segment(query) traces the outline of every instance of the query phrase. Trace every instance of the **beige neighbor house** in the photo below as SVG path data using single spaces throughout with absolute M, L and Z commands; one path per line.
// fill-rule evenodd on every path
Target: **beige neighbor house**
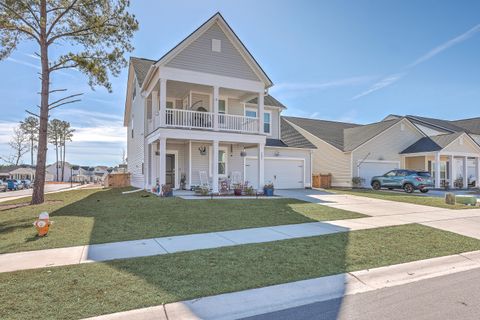
M 373 176 L 380 175 L 397 168 L 427 171 L 433 175 L 437 189 L 446 185 L 456 188 L 478 187 L 478 180 L 480 176 L 480 118 L 452 121 L 414 116 L 405 116 L 391 115 L 376 123 L 364 125 L 291 117 L 282 118 L 318 148 L 313 151 L 313 173 L 332 173 L 332 186 L 345 187 L 352 187 L 352 178 L 357 177 L 364 178 L 364 187 L 369 187 L 370 180 Z
M 274 84 L 219 13 L 217 13 L 171 50 L 158 60 L 135 58 L 130 59 L 124 118 L 124 125 L 128 128 L 127 149 L 127 164 L 133 186 L 149 189 L 158 184 L 189 188 L 199 185 L 209 185 L 213 192 L 217 192 L 222 182 L 227 181 L 231 183 L 247 181 L 256 188 L 262 188 L 265 182 L 273 182 L 276 188 L 303 188 L 311 186 L 311 156 L 315 147 L 286 121 L 282 120 L 280 114 L 287 108 L 268 93 L 268 89 Z

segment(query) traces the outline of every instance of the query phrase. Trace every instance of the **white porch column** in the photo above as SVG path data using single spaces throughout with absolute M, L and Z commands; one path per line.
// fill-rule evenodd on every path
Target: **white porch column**
M 153 144 L 148 144 L 148 163 L 146 167 L 147 181 L 147 185 L 148 189 L 151 189 L 154 184 L 154 181 L 152 181 L 153 165 L 155 156 L 154 155 Z
M 159 182 L 160 186 L 165 185 L 166 181 L 166 138 L 164 137 L 160 137 L 159 139 L 160 143 L 159 148 L 159 173 L 158 171 Z
M 456 172 L 455 171 L 455 159 L 453 155 L 449 156 L 449 171 L 450 175 L 449 180 L 449 186 L 450 188 L 454 188 Z
M 165 125 L 166 113 L 166 84 L 167 80 L 162 78 L 159 81 L 160 90 L 159 95 L 159 117 L 160 121 L 159 125 L 162 127 L 166 126 Z
M 218 160 L 219 144 L 218 140 L 214 140 L 213 142 L 212 167 L 212 192 L 214 193 L 218 193 Z
M 478 188 L 480 187 L 480 158 L 477 157 L 476 160 L 476 180 L 475 180 L 476 182 L 475 187 Z
M 258 93 L 258 109 L 259 127 L 259 132 L 260 134 L 264 134 L 264 93 L 263 91 Z
M 468 159 L 465 155 L 465 157 L 463 157 L 463 187 L 464 189 L 468 189 Z
M 259 143 L 261 144 L 258 144 L 258 152 L 257 156 L 258 166 L 258 184 L 257 189 L 262 189 L 265 183 L 264 178 L 264 149 L 265 145 L 263 143 Z
M 189 149 L 189 153 L 188 168 L 188 189 L 190 189 L 192 185 L 192 142 L 193 141 L 189 140 L 189 146 L 188 144 Z
M 151 95 L 152 103 L 152 115 L 153 129 L 154 131 L 159 124 L 159 100 L 158 91 L 152 91 Z
M 213 124 L 215 132 L 216 131 L 218 131 L 218 126 L 219 118 L 218 120 L 219 114 L 218 116 L 219 108 L 219 88 L 218 86 L 214 86 L 213 89 L 213 106 L 214 120 Z
M 441 177 L 440 172 L 441 168 L 440 161 L 440 154 L 438 151 L 435 155 L 435 188 L 440 188 L 441 186 Z

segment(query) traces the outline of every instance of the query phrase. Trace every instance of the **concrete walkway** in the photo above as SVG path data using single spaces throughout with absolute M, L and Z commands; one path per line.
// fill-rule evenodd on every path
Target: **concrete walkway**
M 480 251 L 466 253 L 394 265 L 305 280 L 230 293 L 223 294 L 157 306 L 89 318 L 91 320 L 135 320 L 140 319 L 144 320 L 163 319 L 173 320 L 180 319 L 237 319 L 286 309 L 309 304 L 338 298 L 349 295 L 371 291 L 383 288 L 396 286 L 464 271 L 480 268 Z
M 275 226 L 177 236 L 146 239 L 52 249 L 4 254 L 0 254 L 0 272 L 9 272 L 19 270 L 32 269 L 66 265 L 157 255 L 246 244 L 260 243 L 344 232 L 414 223 L 418 223 L 475 238 L 480 239 L 480 209 L 451 210 L 356 196 L 319 193 L 306 190 L 304 194 L 295 195 L 291 190 L 287 196 L 295 198 L 310 199 L 314 202 L 324 205 L 365 214 L 371 216 L 362 218 Z

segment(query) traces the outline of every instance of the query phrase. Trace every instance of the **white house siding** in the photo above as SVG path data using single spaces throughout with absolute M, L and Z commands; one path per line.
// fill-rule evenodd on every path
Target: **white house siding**
M 472 134 L 470 134 L 470 135 L 476 143 L 480 145 L 480 135 Z
M 376 161 L 380 160 L 389 161 L 396 161 L 401 162 L 401 157 L 400 153 L 408 147 L 424 136 L 408 122 L 404 121 L 400 121 L 364 144 L 352 152 L 352 160 L 353 174 L 354 176 L 358 174 L 358 162 L 364 160 L 372 160 Z M 404 123 L 404 129 L 402 132 L 402 123 Z
M 182 174 L 188 175 L 188 144 L 186 145 L 182 143 L 169 143 L 167 139 L 167 154 L 169 150 L 170 151 L 174 151 L 178 154 L 178 158 L 176 160 L 177 165 L 178 163 L 178 167 L 176 169 L 176 176 L 177 174 L 176 180 L 179 184 Z
M 339 187 L 350 187 L 352 175 L 351 170 L 351 157 L 350 153 L 346 153 L 334 147 L 330 144 L 311 134 L 307 131 L 293 124 L 290 124 L 308 140 L 318 148 L 313 150 L 313 174 L 332 174 L 332 186 Z
M 242 56 L 236 49 L 221 29 L 218 24 L 215 24 L 204 33 L 180 52 L 170 61 L 165 66 L 170 67 L 195 71 L 256 81 L 259 81 L 259 79 Z M 212 39 L 216 39 L 221 41 L 221 52 L 216 52 L 212 51 Z
M 266 136 L 269 138 L 275 139 L 279 139 L 280 135 L 278 134 L 280 133 L 279 126 L 280 114 L 278 108 L 272 108 L 266 107 L 265 110 L 271 112 L 271 135 Z
M 472 143 L 468 138 L 464 136 L 461 136 L 458 138 L 445 148 L 443 150 L 444 152 L 465 153 L 477 154 L 479 153 L 478 149 L 480 149 Z
M 200 143 L 194 142 L 196 143 L 192 143 L 192 153 L 191 157 L 192 161 L 192 178 L 191 180 L 193 185 L 200 185 L 200 180 L 199 171 L 206 171 L 209 175 L 209 164 L 210 152 L 211 144 L 205 143 Z M 207 151 L 205 155 L 201 155 L 199 149 L 199 148 L 206 145 Z
M 140 94 L 140 89 L 135 81 L 137 95 L 132 103 L 131 114 L 131 120 L 128 125 L 127 140 L 127 157 L 128 161 L 127 166 L 128 172 L 131 173 L 131 185 L 135 187 L 142 188 L 144 187 L 144 175 L 142 172 L 142 166 L 144 162 L 144 134 L 145 130 L 144 126 L 145 116 L 145 99 Z M 134 136 L 131 135 L 132 125 L 132 120 L 133 122 Z
M 240 101 L 239 99 L 229 98 L 228 99 L 227 105 L 228 107 L 228 114 L 244 116 L 244 106 Z

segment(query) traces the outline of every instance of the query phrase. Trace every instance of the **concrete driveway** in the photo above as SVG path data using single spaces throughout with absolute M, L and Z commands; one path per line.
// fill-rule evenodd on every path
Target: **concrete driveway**
M 332 195 L 332 193 L 325 191 L 313 189 L 275 189 L 275 195 L 287 198 L 291 198 L 309 202 L 318 203 L 323 203 L 328 202 L 316 197 L 318 196 L 327 195 Z

